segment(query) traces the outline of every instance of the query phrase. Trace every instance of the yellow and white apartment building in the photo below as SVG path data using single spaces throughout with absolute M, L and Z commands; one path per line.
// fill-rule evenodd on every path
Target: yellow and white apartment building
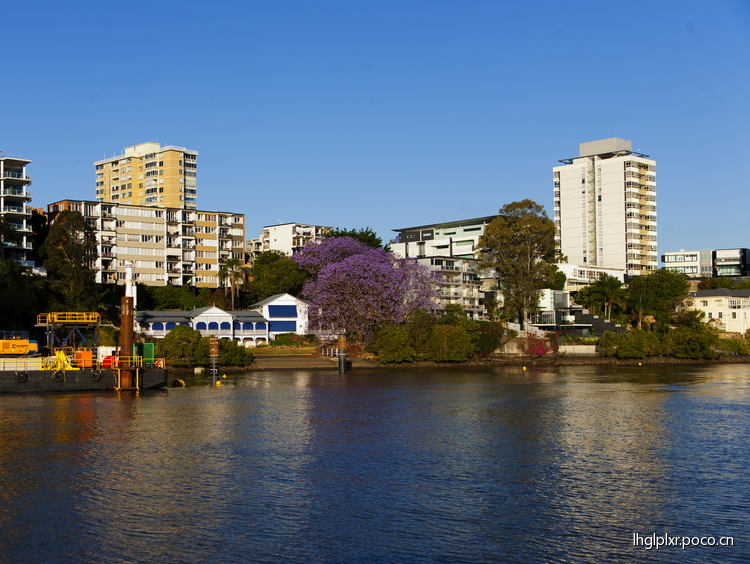
M 168 208 L 196 209 L 197 189 L 197 152 L 175 146 L 162 146 L 155 142 L 149 142 L 125 148 L 123 154 L 94 162 L 96 178 L 96 200 L 102 202 L 141 206 L 156 206 Z
M 624 270 L 628 276 L 646 275 L 657 269 L 656 162 L 645 155 L 632 151 L 632 142 L 623 139 L 612 138 L 579 144 L 579 157 L 561 160 L 565 164 L 553 168 L 554 186 L 554 218 L 556 225 L 556 239 L 563 255 L 567 256 L 568 262 L 583 267 L 600 267 Z
M 48 217 L 52 222 L 57 214 L 65 210 L 79 211 L 95 230 L 98 256 L 95 266 L 97 283 L 125 284 L 126 264 L 131 263 L 134 281 L 153 286 L 175 285 L 215 288 L 219 287 L 219 269 L 232 257 L 244 262 L 245 226 L 245 214 L 109 203 L 96 201 L 64 200 L 48 205 Z

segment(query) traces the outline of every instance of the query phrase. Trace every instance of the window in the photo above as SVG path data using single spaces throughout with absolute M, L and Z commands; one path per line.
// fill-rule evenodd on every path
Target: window
M 196 325 L 196 329 L 199 330 L 205 330 L 206 328 L 206 323 L 204 322 L 198 322 Z
M 218 330 L 219 328 L 219 326 L 217 322 L 209 322 L 208 327 L 209 330 Z
M 270 331 L 277 332 L 296 332 L 296 321 L 271 321 L 270 324 Z
M 296 305 L 269 305 L 269 317 L 293 318 L 297 318 L 297 310 Z
M 164 324 L 160 322 L 155 322 L 157 323 L 153 323 L 151 327 L 153 331 L 154 330 L 163 330 L 164 328 Z

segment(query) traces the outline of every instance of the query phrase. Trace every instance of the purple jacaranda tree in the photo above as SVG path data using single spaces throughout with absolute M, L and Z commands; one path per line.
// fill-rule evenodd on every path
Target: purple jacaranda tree
M 335 238 L 327 238 L 309 241 L 306 246 L 293 256 L 293 259 L 297 264 L 300 269 L 310 274 L 315 275 L 322 269 L 328 265 L 340 262 L 348 257 L 362 253 L 370 250 L 373 248 L 351 237 L 337 237 Z
M 360 252 L 346 256 L 341 260 L 323 265 L 314 277 L 305 284 L 302 297 L 307 302 L 310 326 L 331 334 L 344 335 L 366 341 L 384 324 L 403 322 L 411 311 L 418 309 L 432 310 L 438 307 L 439 275 L 412 260 L 395 258 L 390 252 L 365 246 Z M 318 257 L 330 257 L 345 249 L 353 250 L 352 244 L 331 243 L 334 249 L 326 249 L 328 239 L 317 244 Z

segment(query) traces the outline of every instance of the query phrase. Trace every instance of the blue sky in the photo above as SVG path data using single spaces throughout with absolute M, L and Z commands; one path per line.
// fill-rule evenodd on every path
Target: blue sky
M 263 225 L 296 222 L 352 228 L 371 227 L 387 240 L 394 235 L 390 229 L 489 215 L 510 202 L 531 197 L 552 213 L 552 168 L 562 159 L 578 155 L 578 143 L 617 136 L 633 141 L 633 148 L 657 160 L 659 252 L 703 248 L 750 247 L 747 219 L 750 195 L 750 2 L 744 0 L 628 2 L 532 1 L 230 2 L 42 2 L 33 0 L 1 6 L 4 64 L 0 150 L 31 159 L 35 207 L 63 198 L 94 199 L 93 161 L 121 153 L 124 147 L 151 140 L 198 150 L 198 209 L 245 212 L 248 238 L 257 236 Z

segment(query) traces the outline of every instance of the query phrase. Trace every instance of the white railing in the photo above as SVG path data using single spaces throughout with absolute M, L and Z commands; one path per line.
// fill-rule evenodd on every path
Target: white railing
M 13 178 L 18 179 L 31 180 L 31 177 L 23 174 L 23 173 L 14 172 L 10 171 L 3 171 L 0 175 L 0 177 L 5 178 Z
M 16 358 L 14 359 L 6 359 L 0 360 L 0 371 L 14 371 L 25 372 L 35 370 L 42 370 L 45 365 L 45 359 L 41 358 L 25 359 Z

